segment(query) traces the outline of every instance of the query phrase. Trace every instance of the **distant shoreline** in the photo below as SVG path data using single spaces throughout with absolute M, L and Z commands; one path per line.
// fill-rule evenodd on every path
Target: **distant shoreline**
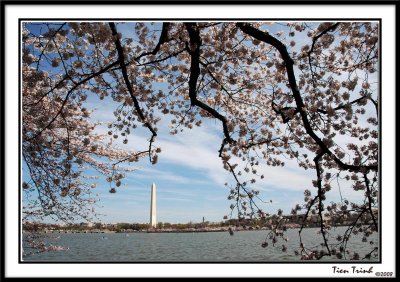
M 51 234 L 127 234 L 150 233 L 198 233 L 221 232 L 227 232 L 250 231 L 269 231 L 272 229 L 268 227 L 221 227 L 217 228 L 200 228 L 178 229 L 153 229 L 131 230 L 118 230 L 120 231 L 104 229 L 100 230 L 39 230 L 35 231 L 27 230 L 23 230 L 23 233 L 30 234 L 28 233 Z M 302 226 L 298 224 L 291 224 L 286 226 L 287 229 L 297 229 Z M 317 228 L 318 226 L 310 225 L 312 226 L 305 226 L 302 228 Z M 338 227 L 349 226 L 346 224 L 334 226 Z
M 206 233 L 225 232 L 229 232 L 229 230 L 222 229 L 220 230 L 149 230 L 121 232 L 111 231 L 103 231 L 99 232 L 83 231 L 40 231 L 36 233 L 43 234 L 133 234 L 154 233 Z M 270 230 L 268 229 L 239 229 L 237 230 L 232 230 L 233 232 L 244 231 L 261 231 Z M 33 232 L 27 231 L 22 232 L 25 233 L 31 233 Z
M 272 230 L 266 227 L 259 228 L 247 227 L 249 228 L 237 227 L 222 227 L 220 228 L 205 228 L 173 229 L 156 229 L 134 230 L 123 230 L 119 231 L 111 230 L 43 230 L 37 231 L 37 233 L 46 234 L 111 234 L 109 233 L 118 234 L 124 234 L 147 233 L 196 233 L 219 232 L 226 232 L 249 231 L 253 231 Z M 294 225 L 286 227 L 289 229 L 299 228 L 301 226 Z M 23 231 L 29 233 L 32 231 Z

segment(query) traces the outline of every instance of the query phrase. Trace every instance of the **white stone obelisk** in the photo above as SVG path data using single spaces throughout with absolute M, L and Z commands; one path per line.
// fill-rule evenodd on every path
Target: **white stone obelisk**
M 152 186 L 151 195 L 151 202 L 150 219 L 150 225 L 152 228 L 156 228 L 156 223 L 157 225 L 156 218 L 156 186 L 154 182 L 153 182 Z

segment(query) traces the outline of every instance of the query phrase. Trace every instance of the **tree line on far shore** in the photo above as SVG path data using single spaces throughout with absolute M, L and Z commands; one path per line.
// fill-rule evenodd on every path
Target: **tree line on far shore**
M 109 224 L 98 222 L 90 224 L 85 222 L 61 225 L 57 224 L 30 222 L 28 222 L 23 224 L 23 230 L 29 232 L 35 232 L 47 230 L 82 231 L 105 230 L 117 232 L 134 231 L 141 231 L 151 229 L 150 224 L 144 223 L 107 223 Z M 276 221 L 275 217 L 274 215 L 269 218 L 261 219 L 250 219 L 239 221 L 237 219 L 233 219 L 217 222 L 204 221 L 202 222 L 174 223 L 164 222 L 158 222 L 156 229 L 169 229 L 178 230 L 193 229 L 210 228 L 233 227 L 245 229 L 259 229 L 265 227 L 272 230 L 275 226 L 272 223 Z M 300 227 L 302 220 L 302 215 L 283 215 L 282 218 L 285 222 L 282 226 L 289 228 L 293 228 Z M 355 213 L 349 215 L 348 219 L 338 222 L 333 222 L 332 225 L 337 226 L 344 226 L 351 225 L 353 218 L 358 215 Z M 309 221 L 306 227 L 318 227 L 319 225 L 318 217 L 316 216 L 314 221 Z

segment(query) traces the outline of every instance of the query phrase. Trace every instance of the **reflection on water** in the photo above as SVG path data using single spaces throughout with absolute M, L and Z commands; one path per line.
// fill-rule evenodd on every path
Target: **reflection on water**
M 282 245 L 277 243 L 276 248 L 270 244 L 264 249 L 261 245 L 269 231 L 244 231 L 236 232 L 231 237 L 228 232 L 196 233 L 146 233 L 114 234 L 74 234 L 59 234 L 60 238 L 51 242 L 69 249 L 65 251 L 47 252 L 24 257 L 24 261 L 117 261 L 143 261 L 147 262 L 154 261 L 210 261 L 214 262 L 221 261 L 236 261 L 241 262 L 264 261 L 299 261 L 299 257 L 294 255 L 294 250 L 298 248 L 299 244 L 298 229 L 287 230 L 287 252 L 282 252 Z M 353 236 L 349 242 L 348 247 L 360 253 L 361 258 L 378 244 L 378 234 L 373 234 L 366 244 L 361 241 L 362 235 Z M 307 246 L 314 246 L 322 242 L 317 228 L 303 229 L 302 237 L 303 243 Z M 340 234 L 344 230 L 342 226 L 335 233 Z M 334 243 L 334 235 L 329 242 Z M 371 239 L 374 243 L 370 246 Z

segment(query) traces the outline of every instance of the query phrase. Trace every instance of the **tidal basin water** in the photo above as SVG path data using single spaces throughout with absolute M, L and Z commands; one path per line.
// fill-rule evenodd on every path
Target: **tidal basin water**
M 268 230 L 235 232 L 232 237 L 228 232 L 180 233 L 108 233 L 92 234 L 88 233 L 50 234 L 50 236 L 59 238 L 50 240 L 55 245 L 70 248 L 63 251 L 53 251 L 24 256 L 22 261 L 81 262 L 85 261 L 128 262 L 203 262 L 262 262 L 299 261 L 299 257 L 294 255 L 294 251 L 299 245 L 298 229 L 287 230 L 286 236 L 290 239 L 286 242 L 287 252 L 281 252 L 282 244 L 281 240 L 273 247 L 270 240 L 268 240 L 269 246 L 265 248 L 260 247 L 269 232 Z M 353 235 L 348 244 L 349 248 L 359 252 L 361 258 L 378 244 L 378 234 L 369 236 L 367 243 L 361 241 L 362 235 Z M 321 242 L 321 237 L 316 228 L 303 229 L 302 238 L 305 245 L 314 246 Z M 343 234 L 344 227 L 339 227 L 334 233 Z M 332 238 L 328 241 L 333 244 L 336 240 Z M 323 260 L 333 260 L 324 256 Z M 375 261 L 379 258 L 374 258 L 370 261 Z M 373 241 L 372 246 L 368 241 Z

